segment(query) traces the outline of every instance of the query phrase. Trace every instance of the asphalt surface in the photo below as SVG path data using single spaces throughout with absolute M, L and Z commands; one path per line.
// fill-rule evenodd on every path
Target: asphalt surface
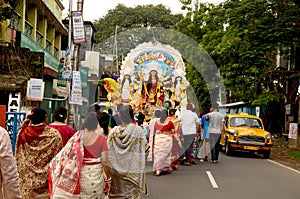
M 217 199 L 258 199 L 262 198 L 267 199 L 300 199 L 300 172 L 285 167 L 267 159 L 264 159 L 260 156 L 243 153 L 238 153 L 233 156 L 227 156 L 220 152 L 220 162 L 215 164 L 208 162 L 199 162 L 198 160 L 196 165 L 188 166 L 181 166 L 170 174 L 159 176 L 154 176 L 152 172 L 152 166 L 149 162 L 147 166 L 147 179 L 148 195 L 142 197 L 145 199 Z

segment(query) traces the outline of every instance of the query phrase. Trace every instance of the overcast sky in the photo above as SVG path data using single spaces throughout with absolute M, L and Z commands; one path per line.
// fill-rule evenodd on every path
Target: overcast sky
M 149 1 L 145 0 L 84 0 L 83 16 L 85 21 L 93 21 L 102 17 L 106 15 L 108 11 L 108 10 L 113 9 L 115 8 L 117 4 L 121 3 L 127 6 L 128 7 L 134 7 L 138 5 L 152 4 L 156 5 L 158 4 L 162 4 L 171 9 L 172 13 L 175 14 L 184 12 L 181 9 L 181 3 L 177 0 L 153 0 Z M 63 19 L 67 17 L 68 12 L 69 8 L 69 4 L 70 0 L 63 0 L 63 3 L 65 7 L 65 9 L 63 12 Z M 218 3 L 223 1 L 221 0 L 199 0 L 199 2 L 203 2 Z M 74 11 L 77 7 L 77 0 L 72 0 L 73 4 L 73 9 Z

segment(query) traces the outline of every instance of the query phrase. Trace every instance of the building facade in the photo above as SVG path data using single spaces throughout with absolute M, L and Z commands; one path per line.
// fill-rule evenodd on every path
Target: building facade
M 34 106 L 40 106 L 46 109 L 50 116 L 57 102 L 45 100 L 39 102 L 26 100 L 26 95 L 27 81 L 31 78 L 41 79 L 45 82 L 44 98 L 53 98 L 52 90 L 53 84 L 53 79 L 57 79 L 58 75 L 58 69 L 61 57 L 61 44 L 62 36 L 68 34 L 68 29 L 62 24 L 62 12 L 64 8 L 61 0 L 19 0 L 19 2 L 10 18 L 1 22 L 0 45 L 1 50 L 0 67 L 1 72 L 0 75 L 0 105 L 6 105 L 8 113 L 10 96 L 14 93 L 21 96 L 19 100 L 19 111 L 23 110 L 27 110 Z

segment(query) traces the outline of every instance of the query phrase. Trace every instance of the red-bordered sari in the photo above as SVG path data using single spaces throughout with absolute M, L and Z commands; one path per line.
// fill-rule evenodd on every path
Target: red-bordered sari
M 164 125 L 159 123 L 159 121 L 156 121 L 154 125 L 155 130 L 154 143 L 153 151 L 154 153 L 154 157 L 153 170 L 154 172 L 158 172 L 165 171 L 170 172 L 171 170 L 170 165 L 171 167 L 171 161 L 172 141 L 172 136 L 171 131 L 175 128 L 173 123 L 169 120 L 168 123 Z
M 86 158 L 84 153 L 83 136 L 83 131 L 78 131 L 67 143 L 64 147 L 53 159 L 50 163 L 48 180 L 49 182 L 49 193 L 51 198 L 92 198 L 90 199 L 99 198 L 104 198 L 105 196 L 104 192 L 105 180 L 105 176 L 101 162 L 101 158 Z M 95 147 L 94 150 L 101 150 L 101 146 L 90 146 Z M 106 137 L 105 139 L 105 145 L 106 143 Z
M 21 191 L 23 199 L 31 199 L 38 196 L 40 198 L 49 198 L 48 191 L 48 185 L 47 181 L 48 175 L 48 167 L 50 162 L 55 155 L 62 149 L 63 145 L 60 133 L 55 129 L 51 128 L 44 124 L 40 124 L 36 125 L 27 126 L 21 129 L 18 136 L 16 146 L 16 158 L 19 174 Z

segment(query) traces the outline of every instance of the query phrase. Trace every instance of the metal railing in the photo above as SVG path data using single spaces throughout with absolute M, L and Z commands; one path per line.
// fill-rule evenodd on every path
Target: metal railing
M 32 34 L 33 26 L 27 21 L 25 21 L 25 29 L 24 34 L 30 38 L 32 38 Z
M 59 49 L 55 47 L 54 48 L 54 57 L 58 58 L 56 57 L 58 57 Z
M 42 33 L 41 33 L 38 31 L 36 31 L 36 42 L 40 44 L 40 46 L 44 47 L 43 46 L 43 42 L 42 44 L 43 40 L 43 36 Z
M 15 153 L 15 149 L 16 141 L 18 133 L 19 128 L 20 126 L 26 118 L 26 113 L 24 112 L 6 112 L 6 118 L 7 118 L 5 127 L 9 134 L 11 140 L 12 148 L 13 153 Z
M 14 12 L 11 18 L 11 28 L 12 28 L 19 31 L 20 29 L 21 16 L 15 11 Z
M 48 52 L 52 54 L 51 50 L 52 44 L 47 38 L 46 43 L 46 48 L 45 48 Z

